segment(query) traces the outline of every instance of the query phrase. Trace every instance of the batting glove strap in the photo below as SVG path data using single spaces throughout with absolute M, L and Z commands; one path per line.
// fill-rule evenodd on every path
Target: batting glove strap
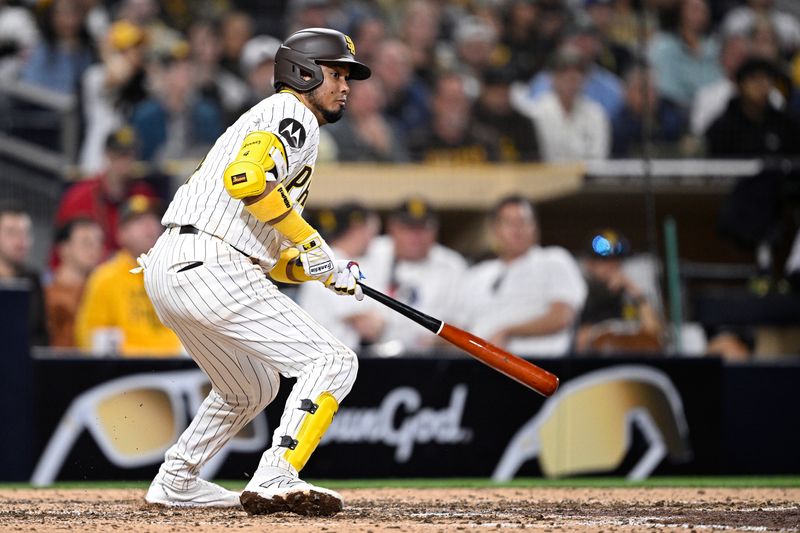
M 335 260 L 333 252 L 317 231 L 308 238 L 301 242 L 297 243 L 296 248 L 299 252 L 299 260 L 303 267 L 305 274 L 309 277 L 323 281 L 328 279 L 335 270 Z

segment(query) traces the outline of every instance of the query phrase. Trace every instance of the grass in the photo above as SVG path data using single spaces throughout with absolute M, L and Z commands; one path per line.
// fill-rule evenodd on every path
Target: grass
M 660 487 L 737 488 L 800 488 L 800 476 L 754 476 L 750 477 L 655 477 L 639 482 L 629 482 L 622 478 L 591 477 L 550 480 L 538 478 L 519 478 L 506 483 L 497 484 L 486 478 L 390 479 L 321 480 L 308 480 L 313 483 L 334 489 L 405 488 L 494 488 L 504 487 L 525 488 L 625 488 Z M 146 489 L 150 482 L 144 481 L 63 481 L 48 488 L 61 489 L 84 489 L 123 488 Z M 220 484 L 234 490 L 241 490 L 245 486 L 246 480 L 221 480 Z M 0 489 L 20 488 L 25 489 L 33 488 L 27 483 L 0 483 Z

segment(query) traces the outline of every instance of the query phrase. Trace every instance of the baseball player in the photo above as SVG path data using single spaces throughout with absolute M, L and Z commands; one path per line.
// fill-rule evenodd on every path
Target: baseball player
M 348 79 L 368 79 L 371 69 L 355 60 L 355 47 L 349 36 L 329 29 L 313 28 L 294 32 L 281 46 L 275 57 L 275 93 L 244 113 L 217 141 L 188 181 L 179 188 L 161 222 L 168 228 L 149 253 L 139 257 L 147 291 L 163 323 L 175 331 L 192 357 L 210 378 L 213 388 L 186 430 L 165 454 L 165 460 L 146 494 L 146 502 L 171 506 L 242 507 L 251 515 L 287 511 L 308 515 L 331 515 L 342 509 L 343 501 L 338 493 L 303 482 L 298 476 L 354 383 L 358 366 L 356 355 L 277 289 L 263 273 L 287 283 L 320 281 L 337 292 L 363 298 L 356 281 L 361 275 L 357 265 L 336 259 L 329 246 L 301 216 L 311 182 L 318 146 L 320 125 L 336 122 L 344 112 L 349 91 Z M 200 469 L 224 444 L 276 397 L 280 374 L 297 379 L 271 443 L 241 495 L 199 478 Z

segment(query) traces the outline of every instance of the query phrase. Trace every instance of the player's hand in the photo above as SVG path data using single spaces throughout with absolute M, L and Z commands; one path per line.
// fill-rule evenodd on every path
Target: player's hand
M 297 244 L 296 247 L 299 251 L 299 259 L 307 276 L 323 281 L 328 279 L 330 275 L 335 273 L 336 265 L 334 255 L 332 251 L 317 231 L 305 240 Z
M 325 283 L 328 288 L 340 295 L 352 295 L 359 301 L 363 300 L 364 296 L 362 288 L 356 281 L 365 278 L 360 269 L 359 264 L 353 261 L 340 260 L 335 262 L 335 271 Z

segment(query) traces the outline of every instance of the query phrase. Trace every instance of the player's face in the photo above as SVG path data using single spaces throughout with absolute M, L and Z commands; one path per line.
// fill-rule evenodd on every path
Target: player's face
M 308 101 L 313 107 L 318 119 L 322 118 L 320 123 L 333 123 L 339 120 L 344 112 L 348 96 L 350 91 L 348 82 L 349 76 L 349 65 L 323 64 L 321 68 L 324 76 L 322 84 L 308 94 Z

